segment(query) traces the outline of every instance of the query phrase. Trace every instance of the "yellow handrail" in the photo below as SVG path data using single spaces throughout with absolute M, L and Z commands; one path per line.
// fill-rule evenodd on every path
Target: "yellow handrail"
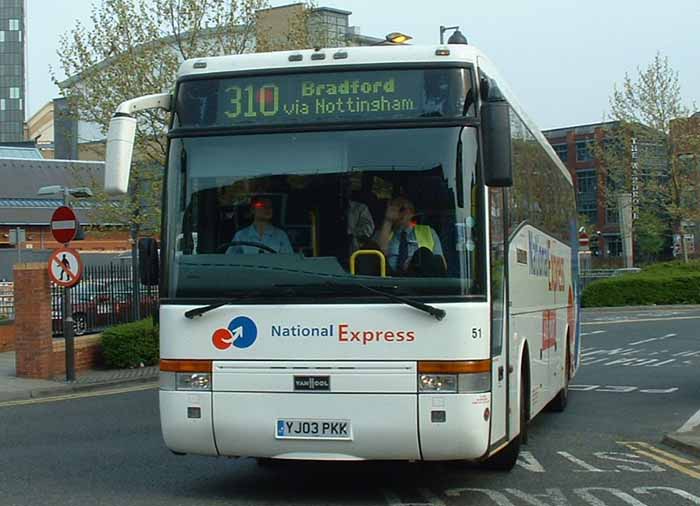
M 382 251 L 374 250 L 358 250 L 351 255 L 350 260 L 350 266 L 351 274 L 355 275 L 355 261 L 358 256 L 368 255 L 377 256 L 379 257 L 380 265 L 380 273 L 381 277 L 386 277 L 386 260 L 385 256 Z

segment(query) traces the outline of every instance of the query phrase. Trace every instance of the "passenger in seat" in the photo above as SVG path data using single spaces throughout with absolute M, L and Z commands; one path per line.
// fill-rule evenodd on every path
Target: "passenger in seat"
M 351 237 L 351 252 L 358 251 L 372 236 L 375 229 L 375 224 L 368 206 L 360 202 L 350 200 L 348 203 L 347 232 Z
M 416 213 L 415 206 L 407 197 L 397 197 L 389 202 L 383 224 L 375 234 L 374 238 L 379 248 L 386 256 L 388 265 L 392 274 L 399 275 L 434 277 L 444 276 L 446 272 L 446 265 L 441 244 L 439 237 L 433 228 L 427 225 L 418 225 L 413 222 Z

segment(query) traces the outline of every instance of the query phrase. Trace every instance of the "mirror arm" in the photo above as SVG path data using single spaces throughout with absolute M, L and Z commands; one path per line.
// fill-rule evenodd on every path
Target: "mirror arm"
M 172 96 L 168 93 L 162 93 L 160 94 L 156 94 L 148 95 L 128 100 L 123 102 L 118 106 L 114 116 L 116 117 L 125 115 L 129 116 L 133 116 L 134 113 L 145 110 L 161 108 L 166 111 L 170 111 L 172 107 Z
M 127 193 L 137 122 L 134 114 L 140 111 L 160 108 L 170 112 L 172 108 L 172 96 L 168 93 L 163 93 L 144 96 L 125 101 L 120 104 L 111 120 L 107 136 L 104 181 L 105 191 L 109 194 L 118 195 Z

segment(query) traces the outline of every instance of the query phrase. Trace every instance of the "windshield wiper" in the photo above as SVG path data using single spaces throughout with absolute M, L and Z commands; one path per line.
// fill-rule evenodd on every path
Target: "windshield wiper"
M 184 316 L 189 319 L 193 319 L 199 317 L 208 312 L 226 305 L 233 304 L 239 301 L 239 300 L 258 296 L 264 294 L 270 294 L 269 290 L 258 289 L 248 292 L 244 292 L 232 298 L 210 304 L 189 310 L 184 313 Z M 279 293 L 279 291 L 275 289 L 274 293 Z
M 333 281 L 325 281 L 327 282 L 316 284 L 295 284 L 273 285 L 280 288 L 333 288 L 335 292 L 339 289 L 350 287 L 357 287 L 367 291 L 407 305 L 414 308 L 428 313 L 439 321 L 443 320 L 447 313 L 442 309 L 405 297 L 397 295 L 375 288 L 366 285 L 358 282 L 344 283 L 340 283 Z M 396 288 L 394 285 L 390 288 Z

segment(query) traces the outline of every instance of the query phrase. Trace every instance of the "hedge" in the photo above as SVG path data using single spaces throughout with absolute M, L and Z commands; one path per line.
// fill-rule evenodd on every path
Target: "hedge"
M 110 368 L 132 368 L 157 364 L 159 357 L 159 346 L 158 327 L 154 326 L 152 319 L 148 319 L 112 327 L 105 330 L 102 334 L 102 349 L 105 365 Z
M 662 264 L 657 266 L 653 266 L 637 274 L 629 274 L 597 281 L 587 286 L 582 295 L 582 307 L 596 307 L 644 305 L 687 304 L 700 304 L 700 267 L 696 266 L 679 267 L 675 265 Z

